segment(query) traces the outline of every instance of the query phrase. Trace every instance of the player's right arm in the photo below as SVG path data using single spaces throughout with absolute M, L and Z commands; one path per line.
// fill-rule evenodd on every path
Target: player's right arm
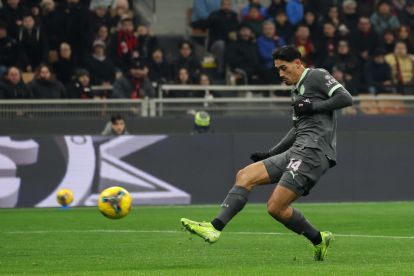
M 295 129 L 293 126 L 281 141 L 267 152 L 256 152 L 252 154 L 251 153 L 250 159 L 251 159 L 255 162 L 257 162 L 268 158 L 271 156 L 279 154 L 284 152 L 290 148 L 293 144 L 295 140 Z

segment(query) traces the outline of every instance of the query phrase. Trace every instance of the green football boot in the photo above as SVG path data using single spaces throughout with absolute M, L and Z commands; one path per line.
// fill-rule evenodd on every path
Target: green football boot
M 320 232 L 322 240 L 322 241 L 320 244 L 316 245 L 314 245 L 314 260 L 317 261 L 321 261 L 325 260 L 330 242 L 333 241 L 334 237 L 332 233 L 328 231 L 323 231 L 325 232 Z
M 186 230 L 193 234 L 195 234 L 204 239 L 206 242 L 213 243 L 217 242 L 220 236 L 221 232 L 221 231 L 216 230 L 210 222 L 198 222 L 194 221 L 184 218 L 181 219 L 181 224 L 183 225 Z

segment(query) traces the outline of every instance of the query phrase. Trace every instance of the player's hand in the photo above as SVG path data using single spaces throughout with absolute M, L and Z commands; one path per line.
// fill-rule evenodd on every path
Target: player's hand
M 312 114 L 313 112 L 313 105 L 310 101 L 309 99 L 301 99 L 296 101 L 292 104 L 292 105 L 296 114 L 299 115 L 303 115 Z
M 270 157 L 270 154 L 267 152 L 256 152 L 251 154 L 250 159 L 254 161 L 255 162 L 256 162 L 266 159 Z

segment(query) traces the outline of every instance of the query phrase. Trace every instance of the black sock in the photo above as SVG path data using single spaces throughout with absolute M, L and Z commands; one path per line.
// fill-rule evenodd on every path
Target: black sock
M 211 223 L 217 230 L 222 231 L 226 224 L 240 211 L 241 211 L 247 202 L 250 191 L 243 187 L 235 185 L 229 192 L 227 196 L 221 205 L 221 209 L 215 219 Z
M 291 217 L 289 219 L 284 225 L 289 229 L 294 232 L 300 235 L 304 234 L 303 235 L 315 245 L 320 244 L 322 240 L 321 237 L 320 232 L 312 225 L 306 219 L 300 211 L 294 208 L 293 207 L 293 212 Z
M 216 218 L 212 221 L 211 222 L 211 223 L 216 230 L 222 231 L 225 226 L 225 224 L 220 220 Z

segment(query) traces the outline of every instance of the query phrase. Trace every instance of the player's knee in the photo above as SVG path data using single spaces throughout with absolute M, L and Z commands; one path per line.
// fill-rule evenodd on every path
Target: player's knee
M 246 169 L 242 169 L 238 171 L 236 175 L 236 184 L 239 186 L 245 187 L 245 188 L 250 190 L 253 186 L 250 179 L 248 171 Z
M 287 208 L 284 207 L 274 202 L 269 200 L 267 204 L 267 210 L 269 215 L 270 215 L 277 220 L 281 222 L 282 222 L 286 221 L 287 213 L 286 215 Z

